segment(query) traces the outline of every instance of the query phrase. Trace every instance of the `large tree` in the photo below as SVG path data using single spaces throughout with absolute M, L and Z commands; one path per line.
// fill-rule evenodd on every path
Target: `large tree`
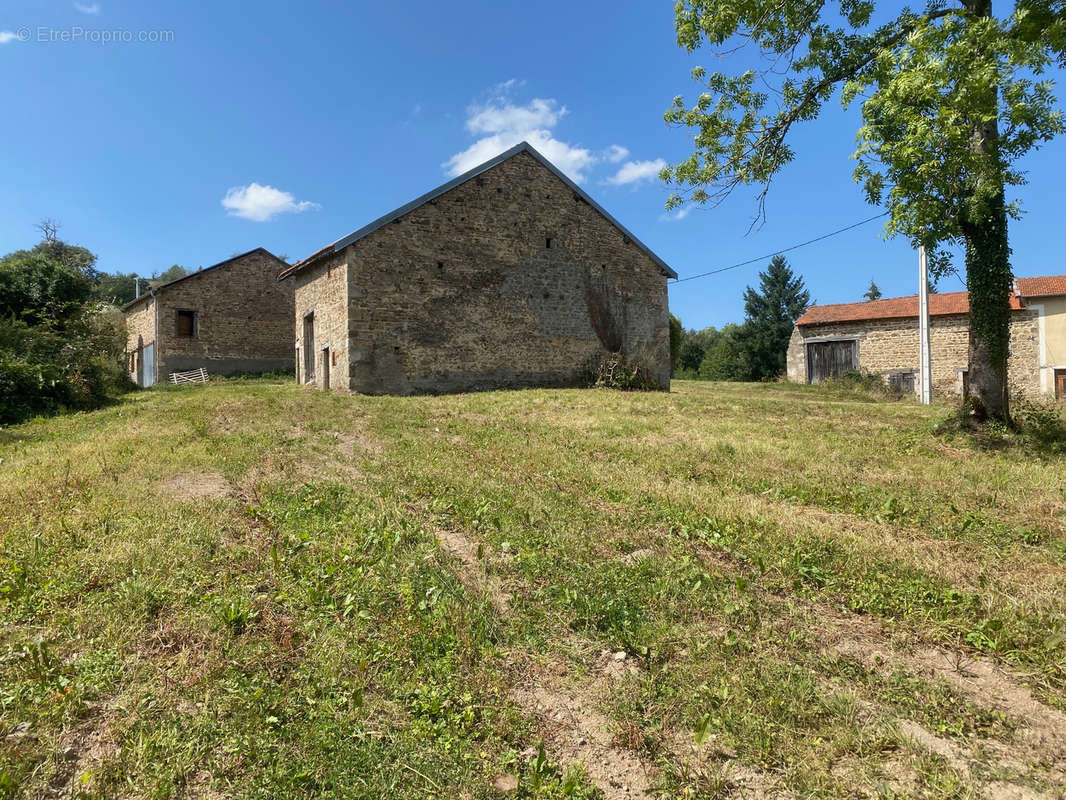
M 778 378 L 785 371 L 788 344 L 795 322 L 810 307 L 810 296 L 801 277 L 794 274 L 783 256 L 779 255 L 773 257 L 766 270 L 759 273 L 760 285 L 758 290 L 748 286 L 744 292 L 745 321 L 738 333 L 740 347 L 746 354 L 750 380 L 765 380 Z
M 949 270 L 946 245 L 963 245 L 971 310 L 970 392 L 980 408 L 994 418 L 1009 420 L 1006 373 L 1009 341 L 1010 252 L 1006 222 L 1018 209 L 1006 200 L 1005 188 L 1023 183 L 1024 177 L 1015 164 L 1024 153 L 1064 131 L 1062 116 L 1055 108 L 1051 81 L 1039 77 L 1050 64 L 1066 65 L 1066 4 L 1061 0 L 1019 0 L 997 17 L 989 0 L 931 0 L 924 9 L 877 14 L 872 1 L 846 0 L 832 4 L 818 0 L 680 0 L 675 7 L 677 40 L 690 53 L 706 43 L 722 55 L 750 45 L 759 52 L 759 68 L 732 74 L 693 69 L 693 77 L 707 88 L 691 106 L 678 96 L 665 116 L 669 123 L 695 128 L 695 153 L 664 171 L 663 177 L 680 187 L 667 204 L 721 202 L 737 185 L 758 185 L 758 215 L 765 214 L 765 199 L 773 178 L 795 157 L 788 140 L 794 125 L 816 118 L 829 100 L 861 104 L 855 175 L 870 202 L 888 206 L 887 234 L 902 234 L 931 252 L 931 269 L 936 276 Z

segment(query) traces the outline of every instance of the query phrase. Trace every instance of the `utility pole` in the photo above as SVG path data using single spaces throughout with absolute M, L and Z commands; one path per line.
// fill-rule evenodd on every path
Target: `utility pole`
M 924 246 L 919 246 L 919 313 L 920 401 L 923 405 L 930 405 L 932 400 L 931 355 L 930 346 L 930 328 L 927 255 Z
M 140 278 L 135 275 L 135 299 L 139 298 L 141 294 L 140 285 Z

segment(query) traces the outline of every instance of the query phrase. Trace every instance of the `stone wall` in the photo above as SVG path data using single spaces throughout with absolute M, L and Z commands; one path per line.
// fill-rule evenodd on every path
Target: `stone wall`
M 156 292 L 155 297 L 158 306 L 157 357 L 159 378 L 162 382 L 170 372 L 204 368 L 212 375 L 293 369 L 292 321 L 294 313 L 292 282 L 278 282 L 276 277 L 285 264 L 265 250 L 260 249 L 189 276 Z M 178 309 L 196 312 L 196 337 L 177 336 L 177 313 Z
M 1010 345 L 1010 355 L 1008 359 L 1008 386 L 1011 394 L 1035 397 L 1041 393 L 1041 361 L 1039 331 L 1039 313 L 1033 309 L 1013 312 L 1011 318 Z
M 896 371 L 919 371 L 919 339 L 917 318 L 906 318 L 806 325 L 794 329 L 788 348 L 788 379 L 797 382 L 807 383 L 806 344 L 820 339 L 833 338 L 856 338 L 859 343 L 859 369 L 864 372 L 880 374 Z M 930 335 L 933 391 L 942 395 L 959 395 L 962 391 L 961 371 L 967 369 L 969 358 L 969 333 L 968 314 L 931 316 Z M 1011 392 L 1015 394 L 1036 394 L 1040 389 L 1037 317 L 1035 310 L 1013 311 L 1011 323 L 1011 356 L 1008 363 L 1008 376 Z
M 612 350 L 647 361 L 659 386 L 668 389 L 670 374 L 666 275 L 644 251 L 537 160 L 524 151 L 377 230 L 323 261 L 334 268 L 348 266 L 350 387 L 358 392 L 399 394 L 542 385 L 573 385 L 580 381 L 590 360 Z M 313 271 L 320 282 L 323 266 Z
M 139 301 L 126 311 L 127 333 L 127 366 L 131 380 L 140 383 L 139 370 L 144 346 L 151 345 L 155 338 L 155 300 L 151 296 Z
M 308 384 L 308 370 L 304 360 L 304 322 L 308 314 L 313 314 L 315 356 L 314 383 L 320 388 L 325 388 L 321 361 L 324 348 L 328 349 L 330 388 L 349 388 L 348 292 L 350 288 L 347 278 L 348 271 L 346 264 L 334 264 L 331 260 L 297 273 L 291 281 L 295 283 L 295 330 L 297 381 Z

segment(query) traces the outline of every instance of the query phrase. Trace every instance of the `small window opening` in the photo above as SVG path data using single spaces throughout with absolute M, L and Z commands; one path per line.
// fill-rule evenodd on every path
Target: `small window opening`
M 437 269 L 439 270 L 443 270 L 444 266 L 444 262 L 442 261 L 438 261 L 437 264 Z
M 552 243 L 552 241 L 550 237 L 549 237 L 545 239 L 545 249 L 551 249 Z
M 176 336 L 179 338 L 196 338 L 197 334 L 197 312 L 194 310 L 178 309 L 176 312 Z

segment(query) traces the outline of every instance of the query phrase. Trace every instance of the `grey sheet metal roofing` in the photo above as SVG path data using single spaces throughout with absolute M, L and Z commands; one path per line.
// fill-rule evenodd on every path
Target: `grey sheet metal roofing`
M 239 259 L 257 252 L 262 252 L 284 265 L 283 272 L 290 267 L 282 260 L 269 251 L 262 247 L 258 247 L 251 250 L 231 257 L 208 267 L 200 268 L 181 277 L 149 290 L 120 308 L 125 312 L 133 306 L 154 296 L 158 293 L 176 284 L 202 274 L 210 270 L 227 265 Z
M 278 279 L 282 280 L 306 267 L 324 255 L 339 252 L 378 229 L 522 152 L 526 152 L 550 170 L 580 197 L 602 215 L 651 258 L 668 277 L 677 279 L 678 274 L 647 246 L 584 191 L 527 142 L 523 141 L 508 150 L 419 197 L 346 236 L 320 249 L 281 272 Z

